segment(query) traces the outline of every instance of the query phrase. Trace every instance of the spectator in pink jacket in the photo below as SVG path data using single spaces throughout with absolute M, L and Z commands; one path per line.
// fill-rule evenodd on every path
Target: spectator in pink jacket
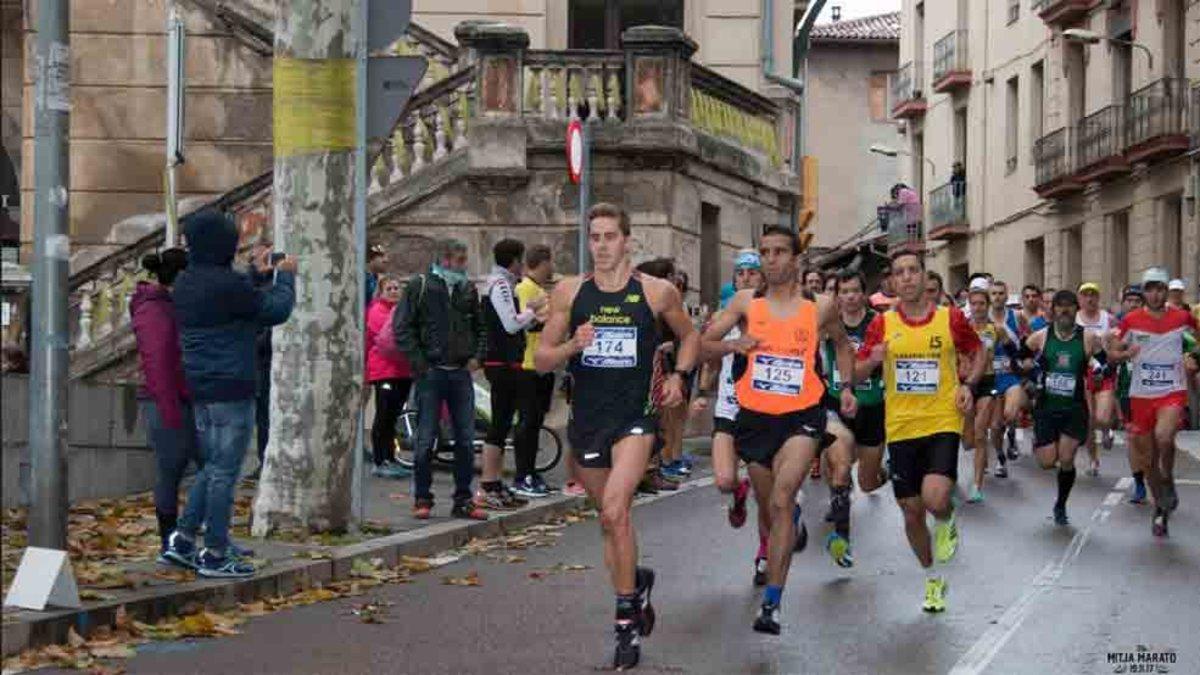
M 143 417 L 147 422 L 148 440 L 154 452 L 157 466 L 154 499 L 160 537 L 165 548 L 166 537 L 175 529 L 178 511 L 178 490 L 189 460 L 200 464 L 192 406 L 184 377 L 179 333 L 171 291 L 175 278 L 187 265 L 186 253 L 177 247 L 144 256 L 142 264 L 154 280 L 138 282 L 130 303 L 132 326 L 136 338 L 142 381 L 138 396 L 142 403 Z
M 410 475 L 410 471 L 394 461 L 394 448 L 397 423 L 408 397 L 412 383 L 411 367 L 406 357 L 396 344 L 392 327 L 392 312 L 401 295 L 401 283 L 396 277 L 384 276 L 379 279 L 375 300 L 368 306 L 366 328 L 366 381 L 373 386 L 375 395 L 375 413 L 372 428 L 373 462 L 373 475 L 386 478 L 402 478 Z

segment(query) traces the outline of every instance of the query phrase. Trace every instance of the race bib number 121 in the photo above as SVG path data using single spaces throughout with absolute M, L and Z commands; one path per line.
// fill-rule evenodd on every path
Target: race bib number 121
M 939 360 L 931 359 L 898 359 L 895 363 L 895 380 L 897 393 L 929 395 L 937 394 L 940 380 Z

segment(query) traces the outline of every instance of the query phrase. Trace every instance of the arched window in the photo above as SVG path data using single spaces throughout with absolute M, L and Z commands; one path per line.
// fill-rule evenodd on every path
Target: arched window
M 569 37 L 568 46 L 573 49 L 620 49 L 620 33 L 631 27 L 650 24 L 683 28 L 684 0 L 570 0 L 568 22 Z

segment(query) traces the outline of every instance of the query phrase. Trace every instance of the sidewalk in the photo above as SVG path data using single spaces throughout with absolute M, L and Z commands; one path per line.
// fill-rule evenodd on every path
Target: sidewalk
M 290 595 L 313 587 L 350 579 L 357 560 L 382 559 L 382 566 L 395 567 L 403 558 L 430 556 L 466 545 L 472 540 L 502 535 L 583 509 L 587 500 L 559 495 L 532 501 L 528 506 L 512 512 L 492 512 L 490 520 L 478 523 L 449 518 L 453 480 L 449 472 L 435 469 L 434 490 L 437 501 L 432 520 L 422 521 L 411 518 L 411 479 L 391 480 L 368 477 L 365 492 L 366 519 L 361 533 L 335 536 L 285 537 L 262 540 L 248 538 L 248 519 L 256 483 L 246 480 L 239 487 L 231 533 L 240 544 L 252 548 L 260 571 L 255 577 L 243 580 L 205 580 L 186 570 L 153 563 L 159 546 L 151 495 L 139 494 L 122 499 L 87 502 L 72 507 L 69 523 L 69 548 L 83 603 L 82 610 L 51 610 L 40 612 L 10 608 L 3 609 L 3 656 L 9 656 L 32 646 L 64 642 L 71 627 L 86 638 L 91 629 L 112 624 L 121 608 L 130 618 L 147 623 L 182 613 L 189 607 L 224 609 L 261 599 Z M 3 585 L 6 590 L 25 547 L 25 510 L 12 508 L 3 513 Z M 546 476 L 551 485 L 561 486 L 566 472 L 561 465 Z M 707 461 L 700 462 L 693 481 L 707 473 Z M 706 451 L 707 442 L 686 444 L 691 451 Z

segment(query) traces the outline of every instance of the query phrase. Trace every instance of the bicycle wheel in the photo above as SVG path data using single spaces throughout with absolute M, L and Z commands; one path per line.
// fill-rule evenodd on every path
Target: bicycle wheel
M 405 410 L 397 421 L 397 430 L 394 453 L 396 462 L 405 467 L 411 469 L 414 465 L 414 452 L 417 428 L 417 414 L 415 410 Z
M 557 432 L 543 425 L 539 432 L 537 455 L 535 459 L 535 469 L 540 473 L 549 471 L 556 467 L 561 460 L 563 450 L 561 438 Z

